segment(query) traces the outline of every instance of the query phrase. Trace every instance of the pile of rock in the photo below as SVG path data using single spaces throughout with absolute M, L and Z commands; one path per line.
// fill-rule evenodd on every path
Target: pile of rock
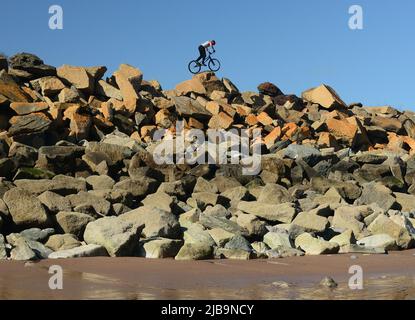
M 105 67 L 50 66 L 34 55 L 23 53 L 7 59 L 0 57 L 0 248 L 0 258 L 22 260 L 94 256 L 138 256 L 150 258 L 200 259 L 217 258 L 242 259 L 344 253 L 382 253 L 414 247 L 415 233 L 415 113 L 407 111 L 402 112 L 390 107 L 367 107 L 357 103 L 348 105 L 327 84 L 308 90 L 300 97 L 284 94 L 272 82 L 258 85 L 258 92 L 240 92 L 228 78 L 218 79 L 214 73 L 203 73 L 177 85 L 174 90 L 163 90 L 158 82 L 144 80 L 140 70 L 125 64 L 104 81 Z M 182 120 L 186 129 L 262 129 L 261 172 L 256 176 L 242 175 L 242 164 L 204 165 L 155 165 L 152 150 L 159 144 L 152 138 L 155 130 L 163 128 L 175 133 L 175 123 Z

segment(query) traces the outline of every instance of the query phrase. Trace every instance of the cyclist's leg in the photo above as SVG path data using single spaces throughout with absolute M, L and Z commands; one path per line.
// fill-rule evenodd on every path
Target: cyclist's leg
M 204 48 L 203 54 L 203 58 L 202 63 L 205 67 L 206 66 L 205 61 L 206 63 L 206 58 L 207 54 L 206 56 L 206 51 Z
M 199 57 L 195 60 L 198 62 L 203 59 L 203 62 L 206 56 L 205 49 L 204 47 L 200 45 L 198 48 L 199 52 Z

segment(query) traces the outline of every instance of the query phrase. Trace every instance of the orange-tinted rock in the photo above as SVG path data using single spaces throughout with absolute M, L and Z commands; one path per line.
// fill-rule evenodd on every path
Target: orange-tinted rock
M 155 116 L 155 124 L 163 128 L 168 128 L 173 126 L 175 121 L 175 117 L 166 109 L 162 109 L 158 111 Z
M 130 135 L 130 139 L 131 138 L 140 143 L 142 142 L 140 135 L 137 131 L 135 131 Z
M 62 89 L 58 96 L 59 102 L 68 103 L 74 103 L 79 101 L 80 100 L 80 96 L 77 90 L 76 90 L 72 88 L 66 88 Z
M 411 155 L 415 153 L 415 139 L 412 138 L 407 136 L 404 136 L 403 139 L 404 143 L 406 143 L 410 148 L 410 153 Z
M 250 114 L 246 117 L 245 122 L 250 126 L 252 126 L 257 124 L 258 122 L 257 118 L 254 114 Z
M 142 72 L 138 69 L 126 64 L 121 64 L 118 70 L 114 72 L 115 79 L 118 86 L 121 92 L 126 110 L 130 113 L 134 113 L 137 107 L 137 103 L 139 99 L 139 92 L 143 76 Z
M 330 133 L 337 139 L 341 141 L 350 145 L 352 144 L 356 136 L 358 129 L 358 127 L 345 119 L 345 120 L 330 119 L 326 121 L 326 123 L 329 133 Z
M 124 98 L 123 97 L 119 89 L 116 88 L 110 84 L 103 80 L 99 80 L 96 85 L 96 93 L 102 96 L 108 97 L 109 98 L 113 98 L 118 100 L 122 100 Z
M 219 91 L 226 92 L 227 90 L 225 86 L 222 81 L 219 80 L 213 72 L 203 72 L 193 76 L 194 79 L 198 79 L 201 82 L 207 93 L 207 95 L 210 95 L 214 90 Z
M 112 105 L 111 103 L 105 102 L 101 104 L 101 113 L 103 114 L 104 118 L 110 121 L 112 121 L 114 112 L 113 113 Z
M 213 115 L 195 100 L 185 96 L 181 96 L 179 97 L 174 97 L 173 99 L 177 113 L 182 116 L 190 116 L 195 118 L 200 121 L 207 121 Z
M 300 129 L 300 131 L 302 138 L 308 138 L 312 136 L 312 133 L 310 127 L 303 125 Z
M 90 96 L 87 103 L 88 103 L 89 106 L 94 109 L 98 109 L 102 106 L 100 105 L 105 101 L 102 101 L 96 97 L 94 96 Z
M 415 138 L 415 122 L 410 119 L 406 119 L 403 124 L 403 125 L 408 136 L 412 138 Z
M 145 140 L 147 142 L 149 137 L 150 139 L 152 135 L 157 128 L 156 126 L 152 125 L 148 125 L 141 127 L 140 132 L 140 134 L 141 138 Z M 145 139 L 146 137 L 147 139 Z
M 226 89 L 231 95 L 235 95 L 239 93 L 239 89 L 232 83 L 232 81 L 226 78 L 222 78 L 222 82 L 224 85 Z
M 370 140 L 366 129 L 358 118 L 354 116 L 344 119 L 347 121 L 351 124 L 357 127 L 357 133 L 356 138 L 354 142 L 355 147 L 360 149 L 361 150 L 366 150 L 370 145 L 371 147 L 372 143 Z
M 201 105 L 204 107 L 206 107 L 206 106 L 209 101 L 210 100 L 208 100 L 204 97 L 199 95 L 199 96 L 196 97 L 196 101 Z
M 28 87 L 24 86 L 20 88 L 34 101 L 38 101 L 42 100 L 42 98 L 40 94 L 34 90 Z
M 374 125 L 382 128 L 388 131 L 399 132 L 402 128 L 402 124 L 398 119 L 394 118 L 390 118 L 379 116 L 374 116 L 371 121 L 372 125 Z
M 328 132 L 321 132 L 317 143 L 320 147 L 324 148 L 328 148 L 333 147 L 336 149 L 338 148 L 338 144 L 337 141 L 334 136 L 333 136 Z
M 223 112 L 218 113 L 220 114 L 214 115 L 213 115 L 208 124 L 209 128 L 214 129 L 227 129 L 232 125 L 233 121 L 232 117 Z
M 210 99 L 216 101 L 222 102 L 225 103 L 227 102 L 227 97 L 226 99 L 227 93 L 223 91 L 214 90 L 210 95 Z
M 97 115 L 91 119 L 93 124 L 94 125 L 101 129 L 110 129 L 114 127 L 114 124 L 103 116 L 101 115 Z
M 297 124 L 290 122 L 292 123 L 287 123 L 282 129 L 283 140 L 290 140 L 293 136 L 294 134 L 298 132 L 299 128 L 297 125 Z
M 64 65 L 56 69 L 58 77 L 64 79 L 75 87 L 79 90 L 87 92 L 92 94 L 94 87 L 94 82 L 92 77 L 88 73 L 84 67 L 72 66 L 68 65 Z
M 334 110 L 330 112 L 325 114 L 322 116 L 322 120 L 326 120 L 333 119 L 342 120 L 347 118 L 348 116 L 348 115 L 344 113 L 337 110 Z
M 59 102 L 55 103 L 48 103 L 49 107 L 48 113 L 52 118 L 55 126 L 61 127 L 64 126 L 64 111 L 70 106 L 74 104 L 62 103 L 57 103 Z
M 14 110 L 17 114 L 18 115 L 24 115 L 41 111 L 46 110 L 50 107 L 49 106 L 46 102 L 24 103 L 26 102 L 14 102 L 10 104 L 10 108 Z
M 372 151 L 381 149 L 382 150 L 388 147 L 386 146 L 388 145 L 384 144 L 376 143 L 375 145 L 368 148 L 368 151 Z
M 58 94 L 61 90 L 65 88 L 65 86 L 62 81 L 59 78 L 51 76 L 49 77 L 44 77 L 37 80 L 36 80 L 40 86 L 41 92 L 43 96 L 50 96 Z
M 70 126 L 70 136 L 74 136 L 78 140 L 80 140 L 88 138 L 91 125 L 91 116 L 86 114 L 73 113 L 71 117 Z
M 119 112 L 125 112 L 126 110 L 125 103 L 116 99 L 111 98 L 111 99 L 106 102 L 114 111 Z
M 204 127 L 203 123 L 200 122 L 195 119 L 190 117 L 188 120 L 188 127 L 198 129 L 203 129 Z
M 206 104 L 206 108 L 212 115 L 216 115 L 220 112 L 221 108 L 219 104 L 220 103 L 218 103 L 214 101 L 210 101 Z
M 32 101 L 31 97 L 26 93 L 14 82 L 13 82 L 11 78 L 10 77 L 9 79 L 7 73 L 6 76 L 0 78 L 0 95 L 4 96 L 8 100 L 12 102 L 28 102 Z M 3 79 L 6 78 L 8 79 Z
M 95 66 L 91 67 L 86 67 L 85 69 L 87 72 L 94 80 L 96 82 L 102 78 L 107 70 L 108 69 L 104 66 Z
M 308 145 L 306 144 L 314 146 L 317 142 L 315 139 L 304 139 L 303 141 L 302 139 L 302 144 L 304 145 Z
M 281 128 L 279 127 L 275 127 L 268 135 L 263 138 L 264 142 L 268 149 L 270 149 L 281 136 Z
M 397 133 L 389 132 L 388 135 L 388 143 L 386 147 L 388 150 L 396 152 L 404 152 L 405 150 L 409 150 L 410 155 L 414 154 L 415 152 L 415 140 L 407 136 L 402 136 L 395 134 Z
M 161 109 L 172 109 L 174 108 L 174 104 L 171 100 L 161 97 L 156 97 L 152 99 L 152 101 L 156 108 Z
M 388 134 L 388 140 L 387 149 L 394 151 L 399 151 L 401 150 L 403 146 L 403 141 L 404 143 L 402 136 L 397 135 L 396 133 L 391 132 L 389 133 Z
M 65 104 L 64 109 L 63 116 L 64 114 L 64 120 L 71 119 L 74 114 L 77 113 L 81 106 L 78 104 Z
M 257 117 L 258 122 L 265 126 L 267 125 L 271 125 L 273 123 L 273 119 L 265 112 L 261 112 Z
M 363 106 L 363 110 L 364 109 L 370 113 L 375 114 L 388 114 L 392 115 L 396 114 L 396 109 L 395 109 L 390 106 L 372 106 L 374 107 L 368 106 Z
M 341 99 L 334 89 L 327 85 L 321 85 L 321 86 L 314 88 L 308 90 L 302 93 L 302 98 L 307 101 L 318 104 L 327 109 L 338 106 L 346 108 L 346 105 Z
M 233 118 L 234 118 L 236 114 L 236 110 L 230 105 L 226 103 L 220 102 L 219 103 L 219 104 L 222 110 L 226 113 Z
M 9 100 L 4 96 L 0 94 L 0 105 L 7 104 Z
M 206 90 L 199 79 L 194 77 L 193 79 L 187 80 L 176 85 L 175 89 L 178 95 L 186 95 L 193 92 L 194 93 L 200 94 L 202 95 L 206 94 Z
M 237 104 L 233 104 L 232 106 L 236 111 L 237 114 L 243 117 L 245 117 L 252 113 L 252 108 L 251 108 L 247 106 Z

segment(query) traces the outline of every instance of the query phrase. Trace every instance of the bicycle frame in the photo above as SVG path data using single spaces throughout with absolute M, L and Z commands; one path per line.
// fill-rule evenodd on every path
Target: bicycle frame
M 217 51 L 211 52 L 207 49 L 206 52 L 207 50 L 207 54 L 205 60 L 204 58 L 204 63 L 208 62 L 212 60 L 212 57 L 211 56 Z

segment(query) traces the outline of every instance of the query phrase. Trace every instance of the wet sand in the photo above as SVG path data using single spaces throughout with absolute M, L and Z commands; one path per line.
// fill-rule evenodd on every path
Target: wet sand
M 356 255 L 311 256 L 269 260 L 235 261 L 227 260 L 192 261 L 156 260 L 137 258 L 89 258 L 58 260 L 43 260 L 39 262 L 24 262 L 8 261 L 0 262 L 0 299 L 274 299 L 415 299 L 415 249 L 402 252 L 392 252 L 388 255 Z M 364 290 L 351 290 L 348 285 L 348 281 L 351 276 L 348 269 L 353 265 L 360 265 L 364 273 Z M 51 276 L 48 272 L 50 265 L 60 265 L 63 269 L 63 290 L 49 290 L 48 281 Z M 339 283 L 338 288 L 332 290 L 319 286 L 319 281 L 326 276 L 330 276 Z

